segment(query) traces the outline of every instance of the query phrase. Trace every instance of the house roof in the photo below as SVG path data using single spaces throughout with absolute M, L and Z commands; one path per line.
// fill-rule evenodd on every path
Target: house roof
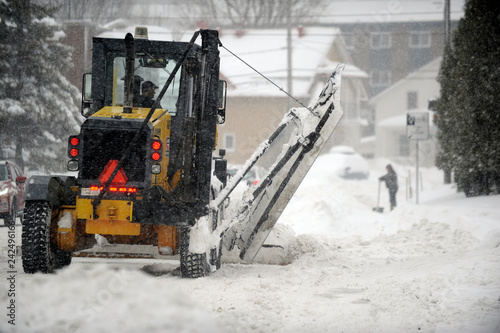
M 322 14 L 317 19 L 318 22 L 324 24 L 343 24 L 366 23 L 376 23 L 383 24 L 387 23 L 430 22 L 443 22 L 445 1 L 443 0 L 419 0 L 397 1 L 375 1 L 333 1 L 323 10 Z M 450 20 L 456 21 L 463 17 L 465 0 L 450 1 Z
M 381 99 L 389 95 L 397 88 L 402 85 L 409 80 L 418 78 L 419 79 L 437 80 L 437 76 L 441 65 L 442 57 L 438 57 L 428 63 L 417 70 L 411 73 L 404 78 L 398 81 L 385 89 L 370 100 L 370 103 L 375 104 Z
M 232 96 L 284 96 L 283 92 L 256 72 L 255 69 L 282 89 L 287 90 L 287 29 L 264 30 L 254 29 L 252 30 L 222 30 L 219 37 L 223 46 L 220 50 L 221 63 L 220 67 L 221 75 L 228 79 Z M 333 45 L 336 44 L 343 62 L 350 62 L 348 52 L 341 52 L 344 45 L 340 35 L 340 30 L 336 28 L 308 27 L 292 30 L 292 57 L 293 95 L 298 98 L 307 96 L 316 74 L 330 74 L 335 68 L 337 63 L 328 59 L 328 54 Z M 168 40 L 189 41 L 193 32 L 180 34 L 161 27 L 148 26 L 149 39 L 154 40 Z M 121 25 L 119 29 L 103 33 L 98 37 L 121 38 L 128 32 L 134 32 L 134 27 L 123 29 Z M 344 76 L 367 78 L 367 74 L 351 64 L 347 64 Z M 248 64 L 247 65 L 228 51 L 234 53 Z M 252 66 L 255 70 L 248 66 Z
M 287 39 L 287 32 L 284 28 L 276 30 L 223 30 L 220 37 L 222 44 L 255 69 L 254 70 L 224 49 L 221 50 L 221 69 L 236 87 L 231 93 L 234 96 L 284 96 L 280 89 L 274 86 L 255 71 L 256 70 L 287 91 L 287 66 L 288 62 Z M 340 31 L 332 28 L 304 28 L 300 31 L 296 29 L 292 31 L 292 69 L 293 83 L 292 94 L 297 97 L 303 97 L 308 95 L 308 91 L 316 74 L 321 71 L 327 71 L 331 73 L 337 65 L 326 58 Z

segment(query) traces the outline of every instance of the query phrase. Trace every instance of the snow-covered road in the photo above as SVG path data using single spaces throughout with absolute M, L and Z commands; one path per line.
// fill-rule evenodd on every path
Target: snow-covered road
M 400 187 L 398 208 L 389 214 L 387 192 L 383 191 L 381 201 L 385 206 L 385 213 L 381 214 L 371 211 L 376 204 L 377 177 L 383 173 L 384 161 L 372 161 L 372 174 L 367 181 L 345 181 L 328 174 L 328 159 L 322 158 L 315 164 L 280 219 L 277 230 L 280 244 L 285 245 L 285 251 L 265 248 L 253 265 L 235 263 L 228 255 L 222 269 L 209 277 L 200 279 L 182 279 L 173 273 L 178 264 L 175 260 L 121 260 L 76 258 L 70 267 L 51 275 L 27 275 L 23 273 L 20 258 L 16 258 L 16 274 L 7 274 L 7 228 L 0 228 L 1 259 L 0 302 L 3 313 L 0 319 L 0 332 L 475 332 L 500 332 L 500 196 L 466 198 L 449 185 L 442 185 L 442 174 L 435 169 L 423 169 L 424 188 L 419 205 L 405 200 L 404 186 Z M 8 306 L 13 299 L 15 303 L 15 326 L 9 324 Z M 15 296 L 7 296 L 10 287 L 9 275 L 15 275 Z M 401 176 L 408 171 L 399 165 L 396 169 Z M 291 262 L 285 265 L 269 264 L 271 262 Z M 21 239 L 18 232 L 16 240 L 19 246 Z

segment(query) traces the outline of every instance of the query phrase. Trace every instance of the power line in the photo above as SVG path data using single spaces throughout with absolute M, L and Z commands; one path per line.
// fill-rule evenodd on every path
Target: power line
M 266 76 L 257 70 L 237 55 L 228 49 L 223 45 L 220 46 L 223 48 L 251 69 L 277 88 L 296 102 L 308 110 L 311 111 L 311 110 L 296 98 L 289 93 Z

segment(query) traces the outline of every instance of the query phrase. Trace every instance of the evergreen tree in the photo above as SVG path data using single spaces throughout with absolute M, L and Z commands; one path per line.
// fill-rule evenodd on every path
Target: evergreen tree
M 437 103 L 439 132 L 438 137 L 442 149 L 437 160 L 438 167 L 445 170 L 454 169 L 457 181 L 468 195 L 489 194 L 492 190 L 499 191 L 500 183 L 500 22 L 500 8 L 494 0 L 467 0 L 465 7 L 465 16 L 459 23 L 451 44 L 446 47 L 439 79 L 441 84 L 441 97 Z
M 1 144 L 15 146 L 17 163 L 30 169 L 48 172 L 65 170 L 67 139 L 68 135 L 78 132 L 80 121 L 79 108 L 80 98 L 78 89 L 69 83 L 61 73 L 71 67 L 71 49 L 57 41 L 57 37 L 62 33 L 52 16 L 55 9 L 33 4 L 28 0 L 2 0 L 0 4 L 0 122 Z

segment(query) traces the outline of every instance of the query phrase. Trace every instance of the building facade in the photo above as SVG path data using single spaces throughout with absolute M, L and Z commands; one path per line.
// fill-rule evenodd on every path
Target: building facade
M 445 1 L 422 0 L 420 1 L 334 1 L 327 7 L 325 16 L 320 18 L 321 24 L 339 28 L 355 65 L 369 74 L 368 92 L 372 98 L 390 86 L 443 54 L 445 39 Z M 450 2 L 449 26 L 454 30 L 463 14 L 464 0 Z
M 433 113 L 429 108 L 429 102 L 439 97 L 440 86 L 437 80 L 442 58 L 437 58 L 408 75 L 371 99 L 369 103 L 373 105 L 376 116 L 376 137 L 374 151 L 375 157 L 392 159 L 402 164 L 415 164 L 416 142 L 408 138 L 407 131 L 407 114 L 415 112 L 429 113 L 429 139 L 419 142 L 420 164 L 424 166 L 430 166 L 434 165 L 437 143 L 435 135 L 437 130 L 433 120 Z

